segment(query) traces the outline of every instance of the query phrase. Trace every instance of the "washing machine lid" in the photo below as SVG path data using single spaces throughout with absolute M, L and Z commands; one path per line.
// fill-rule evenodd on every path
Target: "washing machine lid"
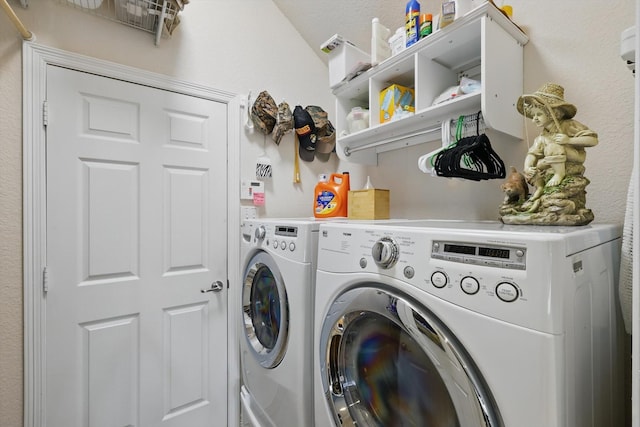
M 503 425 L 493 398 L 480 373 L 467 352 L 443 322 L 427 309 L 411 299 L 396 292 L 372 284 L 345 292 L 337 298 L 330 308 L 322 330 L 320 351 L 326 352 L 321 359 L 326 362 L 323 386 L 337 425 L 377 426 L 400 425 L 417 425 L 498 427 Z
M 275 368 L 282 360 L 286 352 L 289 328 L 289 308 L 285 284 L 277 264 L 269 254 L 263 251 L 259 251 L 251 258 L 246 267 L 243 280 L 242 296 L 243 328 L 245 337 L 254 356 L 261 365 L 266 368 Z

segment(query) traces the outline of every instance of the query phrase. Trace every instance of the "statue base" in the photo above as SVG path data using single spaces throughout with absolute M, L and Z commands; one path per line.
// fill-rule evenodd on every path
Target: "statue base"
M 586 199 L 585 187 L 589 184 L 589 180 L 583 176 L 567 176 L 560 185 L 553 187 L 545 187 L 541 196 L 534 200 L 529 199 L 522 203 L 516 202 L 503 203 L 499 209 L 500 218 L 503 223 L 510 224 L 551 225 L 564 226 L 577 226 L 589 224 L 594 218 L 593 212 L 585 207 Z

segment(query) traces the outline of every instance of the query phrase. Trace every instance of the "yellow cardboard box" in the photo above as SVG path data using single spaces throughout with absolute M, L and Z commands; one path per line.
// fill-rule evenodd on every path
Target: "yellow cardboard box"
M 414 90 L 404 86 L 393 84 L 380 92 L 380 123 L 384 123 L 390 121 L 394 118 L 394 115 L 399 115 L 399 112 L 409 112 L 413 113 L 415 111 L 414 96 Z
M 389 190 L 383 189 L 366 189 L 364 190 L 355 190 L 349 191 L 348 202 L 348 218 L 365 220 L 374 219 L 390 219 L 390 194 Z

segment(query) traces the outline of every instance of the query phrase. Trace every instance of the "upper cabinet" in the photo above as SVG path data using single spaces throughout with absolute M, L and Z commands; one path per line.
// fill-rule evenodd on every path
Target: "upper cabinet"
M 529 38 L 491 3 L 487 2 L 445 27 L 334 90 L 336 101 L 337 154 L 342 159 L 358 163 L 376 165 L 378 153 L 441 139 L 441 122 L 466 114 L 482 113 L 486 127 L 521 140 L 523 129 L 522 119 L 516 109 L 516 102 L 523 89 L 523 47 Z M 415 114 L 384 123 L 380 121 L 380 93 L 393 83 L 414 89 Z M 481 82 L 480 90 L 434 105 L 434 101 L 448 88 L 458 85 L 462 76 Z M 370 112 L 370 127 L 348 134 L 347 116 L 354 107 L 368 108 Z

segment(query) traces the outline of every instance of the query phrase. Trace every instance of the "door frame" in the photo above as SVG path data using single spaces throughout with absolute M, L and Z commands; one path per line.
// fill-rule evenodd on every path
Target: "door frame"
M 176 79 L 155 73 L 28 42 L 23 42 L 22 54 L 23 84 L 23 281 L 24 383 L 24 427 L 45 427 L 47 422 L 44 418 L 46 380 L 46 309 L 44 287 L 46 276 L 46 131 L 45 127 L 47 67 L 53 65 L 205 99 L 227 104 L 227 254 L 227 266 L 228 284 L 227 301 L 227 320 L 228 324 L 227 349 L 228 359 L 232 364 L 227 376 L 228 427 L 237 426 L 239 418 L 239 399 L 234 397 L 240 394 L 237 337 L 237 320 L 230 309 L 239 298 L 238 290 L 239 276 L 239 239 L 234 239 L 240 227 L 240 150 L 241 96 L 228 92 Z

